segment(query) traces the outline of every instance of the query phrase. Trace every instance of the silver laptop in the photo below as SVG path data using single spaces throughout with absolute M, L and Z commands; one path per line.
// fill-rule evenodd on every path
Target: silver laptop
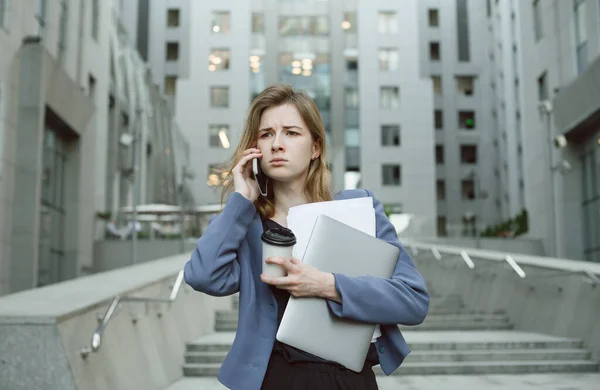
M 279 341 L 317 356 L 321 358 L 339 363 L 351 370 L 358 372 L 362 370 L 376 325 L 335 317 L 330 311 L 325 299 L 318 298 L 298 298 L 290 297 L 276 337 Z M 322 271 L 339 273 L 352 277 L 364 276 L 391 277 L 399 255 L 399 248 L 324 215 L 317 218 L 302 260 Z

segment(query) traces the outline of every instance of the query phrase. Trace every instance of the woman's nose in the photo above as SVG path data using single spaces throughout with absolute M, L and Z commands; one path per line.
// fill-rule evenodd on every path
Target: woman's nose
M 273 151 L 276 151 L 283 150 L 283 144 L 281 138 L 281 134 L 276 134 L 275 136 L 274 134 L 272 145 L 271 147 Z

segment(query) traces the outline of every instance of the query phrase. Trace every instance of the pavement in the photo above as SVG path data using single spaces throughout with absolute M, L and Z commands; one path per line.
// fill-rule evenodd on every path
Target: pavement
M 455 376 L 451 375 L 427 376 L 376 377 L 380 390 L 462 390 L 470 388 L 480 390 L 528 390 L 532 389 L 563 390 L 600 390 L 600 373 L 596 374 L 541 374 L 507 375 Z M 184 378 L 170 387 L 166 390 L 223 390 L 227 388 L 220 384 L 216 378 Z

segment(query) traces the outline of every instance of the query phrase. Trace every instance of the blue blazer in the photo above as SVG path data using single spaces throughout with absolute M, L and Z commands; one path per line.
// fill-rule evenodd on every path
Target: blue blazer
M 213 296 L 225 296 L 239 292 L 239 319 L 235 340 L 218 373 L 219 382 L 231 389 L 238 390 L 260 390 L 277 333 L 277 302 L 269 286 L 260 280 L 262 269 L 262 243 L 260 237 L 263 231 L 262 221 L 253 203 L 240 194 L 235 192 L 230 195 L 222 212 L 213 218 L 202 236 L 184 269 L 185 282 L 194 289 Z M 341 304 L 328 300 L 329 308 L 335 316 L 381 325 L 381 335 L 377 340 L 376 345 L 381 368 L 388 375 L 398 368 L 410 351 L 396 324 L 417 325 L 425 320 L 429 305 L 429 297 L 423 277 L 417 270 L 412 260 L 398 239 L 395 229 L 386 216 L 381 203 L 373 198 L 376 217 L 376 236 L 400 248 L 400 254 L 391 279 L 366 276 L 360 277 L 349 277 L 342 274 L 335 274 L 335 285 L 342 300 Z M 347 190 L 335 195 L 335 199 L 347 199 L 373 196 L 369 190 Z

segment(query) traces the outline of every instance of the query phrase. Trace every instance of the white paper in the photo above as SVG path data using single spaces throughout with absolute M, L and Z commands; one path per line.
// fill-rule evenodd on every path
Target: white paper
M 325 215 L 374 237 L 376 236 L 376 227 L 375 214 L 372 197 L 343 200 L 311 203 L 290 208 L 288 212 L 287 221 L 287 227 L 293 231 L 297 241 L 293 250 L 293 257 L 302 259 L 309 241 L 314 225 L 319 215 Z M 372 339 L 373 343 L 381 334 L 379 325 L 377 325 Z

